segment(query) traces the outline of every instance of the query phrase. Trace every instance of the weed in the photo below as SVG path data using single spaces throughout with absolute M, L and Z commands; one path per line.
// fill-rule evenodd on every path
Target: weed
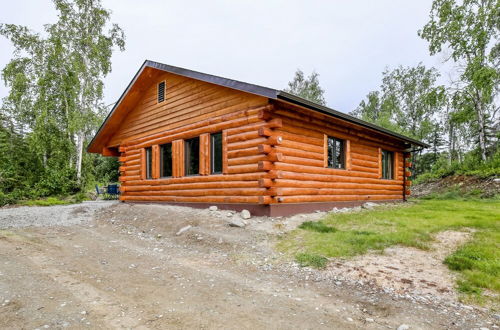
M 313 254 L 303 253 L 298 253 L 295 257 L 296 261 L 298 262 L 301 267 L 312 267 L 320 269 L 322 269 L 326 267 L 328 260 L 328 259 L 322 256 Z
M 337 231 L 334 227 L 331 227 L 326 225 L 320 221 L 317 222 L 313 221 L 306 221 L 299 226 L 299 228 L 306 230 L 322 233 L 331 233 Z

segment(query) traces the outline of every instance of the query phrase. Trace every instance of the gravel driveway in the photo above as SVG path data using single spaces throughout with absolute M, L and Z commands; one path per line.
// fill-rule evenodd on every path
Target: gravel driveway
M 47 207 L 32 207 L 28 206 L 5 208 L 0 208 L 0 229 L 13 228 L 19 228 L 33 226 L 37 227 L 50 226 L 68 226 L 81 224 L 90 221 L 94 213 L 104 208 L 109 207 L 119 202 L 113 201 L 88 201 L 80 204 L 62 205 Z
M 228 220 L 237 216 L 222 212 L 161 205 L 133 205 L 114 202 L 88 202 L 83 204 L 46 207 L 25 207 L 0 209 L 0 267 L 0 329 L 68 328 L 73 329 L 194 329 L 396 329 L 406 324 L 411 329 L 453 329 L 494 328 L 496 321 L 486 311 L 457 304 L 425 303 L 388 294 L 369 286 L 358 286 L 332 278 L 327 278 L 328 273 L 300 267 L 274 250 L 280 232 L 290 224 L 316 218 L 317 214 L 275 219 L 251 217 L 245 228 L 229 227 Z M 188 226 L 187 230 L 178 235 L 179 230 Z

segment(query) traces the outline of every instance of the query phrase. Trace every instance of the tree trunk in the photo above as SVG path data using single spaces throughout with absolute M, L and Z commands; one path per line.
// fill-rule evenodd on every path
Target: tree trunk
M 481 103 L 477 105 L 476 106 L 476 111 L 478 119 L 479 129 L 479 141 L 480 147 L 481 157 L 483 161 L 486 161 L 486 141 L 485 122 L 485 118 L 484 118 L 482 109 L 482 105 Z
M 77 180 L 79 184 L 81 181 L 82 166 L 83 152 L 84 136 L 83 132 L 79 132 L 77 136 L 77 143 L 76 150 L 77 152 L 76 159 Z

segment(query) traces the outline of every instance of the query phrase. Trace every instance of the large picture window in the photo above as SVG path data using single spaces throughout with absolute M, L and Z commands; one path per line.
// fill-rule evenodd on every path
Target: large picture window
M 173 144 L 169 143 L 160 146 L 160 176 L 163 177 L 168 177 L 172 176 L 172 145 Z
M 218 133 L 216 134 L 212 134 L 211 137 L 211 173 L 213 174 L 222 173 L 222 133 Z
M 393 179 L 394 171 L 394 153 L 390 151 L 382 150 L 382 178 L 385 179 Z
M 153 148 L 149 147 L 145 149 L 146 153 L 146 179 L 152 179 L 152 149 Z
M 345 169 L 345 152 L 344 148 L 345 142 L 344 140 L 333 137 L 328 137 L 327 143 L 328 155 L 328 167 L 338 169 Z
M 200 151 L 199 137 L 196 138 L 185 140 L 185 175 L 195 175 L 199 174 L 199 149 Z

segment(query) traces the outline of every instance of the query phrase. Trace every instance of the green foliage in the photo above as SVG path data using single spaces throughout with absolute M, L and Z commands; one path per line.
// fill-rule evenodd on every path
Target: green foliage
M 455 160 L 451 162 L 449 162 L 448 158 L 444 156 L 439 158 L 426 173 L 419 175 L 414 181 L 415 184 L 423 183 L 454 175 L 462 175 L 475 176 L 481 178 L 485 178 L 497 176 L 500 176 L 500 149 L 488 159 L 485 161 L 481 161 L 480 157 L 477 152 L 470 152 L 465 155 L 462 161 Z
M 115 47 L 124 50 L 124 32 L 115 24 L 109 24 L 110 12 L 101 6 L 101 1 L 79 0 L 52 0 L 59 14 L 57 23 L 44 25 L 44 33 L 33 32 L 27 27 L 11 24 L 0 24 L 0 34 L 11 41 L 15 49 L 12 60 L 2 69 L 2 77 L 10 92 L 2 101 L 0 112 L 0 191 L 13 200 L 63 194 L 72 194 L 98 181 L 115 178 L 115 172 L 108 174 L 104 170 L 114 170 L 115 162 L 104 161 L 100 156 L 84 155 L 83 146 L 91 137 L 104 117 L 105 108 L 103 104 L 103 79 L 111 70 L 111 55 Z
M 296 261 L 298 262 L 301 267 L 313 267 L 318 269 L 322 269 L 326 267 L 328 260 L 328 259 L 322 256 L 318 255 L 304 253 L 300 253 L 295 256 Z
M 335 232 L 336 230 L 335 228 L 327 226 L 322 222 L 320 221 L 317 222 L 313 221 L 307 221 L 298 226 L 300 227 L 299 228 L 312 231 L 323 233 Z
M 500 208 L 497 200 L 458 200 L 427 200 L 417 201 L 411 204 L 352 213 L 330 214 L 321 220 L 322 226 L 333 227 L 336 231 L 326 232 L 300 228 L 285 235 L 278 243 L 278 249 L 296 256 L 306 265 L 313 256 L 336 257 L 350 257 L 373 251 L 381 251 L 389 246 L 400 245 L 428 249 L 436 233 L 446 230 L 461 230 L 467 228 L 473 228 L 477 230 L 471 241 L 448 257 L 446 261 L 450 268 L 460 271 L 460 276 L 462 288 L 470 287 L 474 291 L 485 287 L 500 294 L 498 275 L 500 265 L 499 250 L 500 234 Z
M 482 160 L 486 160 L 489 136 L 489 130 L 498 123 L 498 119 L 494 115 L 498 108 L 495 104 L 498 95 L 500 75 L 498 65 L 500 57 L 500 46 L 498 42 L 500 35 L 500 4 L 499 0 L 434 0 L 430 15 L 430 20 L 419 33 L 421 37 L 429 42 L 429 50 L 432 55 L 439 53 L 445 48 L 451 55 L 450 59 L 460 66 L 459 79 L 454 90 L 454 105 L 456 113 L 467 112 L 476 114 L 473 116 L 469 116 L 466 120 L 474 131 L 476 131 L 479 142 L 480 155 Z
M 288 87 L 283 91 L 285 91 L 321 105 L 326 105 L 326 102 L 324 98 L 324 90 L 320 87 L 319 80 L 319 74 L 313 71 L 310 76 L 306 78 L 302 70 L 298 69 L 296 70 L 293 80 L 288 83 Z

